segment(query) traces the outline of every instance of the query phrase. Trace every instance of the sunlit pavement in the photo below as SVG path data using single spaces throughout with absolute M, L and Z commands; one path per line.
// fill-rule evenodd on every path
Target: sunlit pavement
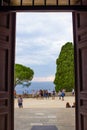
M 66 106 L 66 102 L 69 102 L 72 107 L 73 103 L 74 101 L 75 103 L 75 97 L 73 96 L 65 96 L 64 101 L 58 99 L 60 98 L 56 97 L 55 96 L 55 100 L 54 98 L 53 100 L 51 96 L 49 99 L 44 98 L 42 99 L 38 98 L 40 99 L 32 98 L 23 98 L 23 108 L 65 108 Z M 14 103 L 14 107 L 17 108 L 18 108 L 17 99 L 15 99 Z
M 65 103 L 63 102 L 67 102 L 65 101 L 59 101 L 57 98 L 56 100 L 53 100 L 50 99 L 49 101 L 47 100 L 43 101 L 45 100 L 38 100 L 38 101 L 35 99 L 30 99 L 34 101 L 32 104 L 36 102 L 36 108 L 35 106 L 31 108 L 32 107 L 28 108 L 27 107 L 25 108 L 18 108 L 16 103 L 16 106 L 14 110 L 14 121 L 15 119 L 14 125 L 15 129 L 13 130 L 75 130 L 75 109 L 73 108 L 65 108 Z M 52 107 L 53 106 L 53 102 L 54 102 L 54 106 L 57 99 L 58 101 L 59 105 L 61 103 L 61 107 L 60 109 L 60 105 L 59 108 L 57 103 L 57 108 L 55 107 Z M 74 101 L 72 97 L 72 99 L 73 100 L 69 99 L 71 101 L 73 101 L 69 103 L 71 103 Z M 51 101 L 49 105 L 49 103 L 47 105 L 47 101 L 48 103 L 50 101 Z M 65 100 L 67 99 L 66 97 Z M 15 101 L 17 104 L 16 100 Z M 30 103 L 29 105 L 31 105 Z M 63 103 L 63 107 L 62 106 Z M 50 104 L 50 108 L 49 106 Z

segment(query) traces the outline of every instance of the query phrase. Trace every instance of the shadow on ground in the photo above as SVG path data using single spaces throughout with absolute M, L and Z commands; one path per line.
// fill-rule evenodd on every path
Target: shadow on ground
M 30 129 L 33 130 L 58 130 L 56 126 L 52 125 L 50 126 L 34 126 Z

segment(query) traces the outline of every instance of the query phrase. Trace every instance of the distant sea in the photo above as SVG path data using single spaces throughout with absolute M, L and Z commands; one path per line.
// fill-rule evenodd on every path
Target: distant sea
M 55 90 L 55 84 L 54 86 L 53 82 L 32 82 L 30 86 L 28 87 L 21 85 L 17 85 L 15 88 L 17 94 L 23 94 L 24 90 L 25 91 L 29 94 L 31 94 L 33 90 L 36 91 L 42 89 L 42 90 L 46 89 L 51 91 Z

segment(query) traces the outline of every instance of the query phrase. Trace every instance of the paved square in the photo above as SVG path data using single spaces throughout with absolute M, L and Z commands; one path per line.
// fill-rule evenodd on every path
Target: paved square
M 53 101 L 52 98 L 45 100 L 47 99 L 35 99 L 31 98 L 23 99 L 23 108 L 18 108 L 17 101 L 17 99 L 15 99 L 14 106 L 15 107 L 14 112 L 14 130 L 75 130 L 75 108 L 66 108 L 66 102 L 68 102 L 72 105 L 75 100 L 75 98 L 71 96 L 72 97 L 65 97 L 65 100 L 63 101 L 59 100 L 57 96 Z

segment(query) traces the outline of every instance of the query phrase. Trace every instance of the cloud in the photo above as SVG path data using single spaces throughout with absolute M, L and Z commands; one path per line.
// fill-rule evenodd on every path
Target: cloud
M 73 42 L 72 23 L 72 13 L 66 13 L 60 12 L 62 13 L 55 12 L 51 13 L 53 12 L 48 13 L 46 12 L 42 13 L 38 12 L 40 13 L 28 12 L 30 13 L 17 13 L 17 17 L 16 36 L 16 55 L 15 62 L 18 63 L 31 67 L 33 70 L 34 68 L 35 76 L 39 77 L 40 79 L 39 75 L 43 75 L 43 77 L 47 76 L 47 74 L 51 72 L 49 71 L 52 71 L 51 75 L 55 73 L 56 63 L 56 59 L 57 59 L 61 49 L 62 45 L 63 45 L 67 42 Z M 47 72 L 41 71 L 44 70 L 46 70 L 46 68 L 50 68 L 47 71 Z M 39 68 L 41 70 L 38 72 Z M 43 80 L 45 79 L 46 80 L 44 77 Z M 46 78 L 48 79 L 50 78 Z M 42 69 L 41 68 L 42 66 Z M 40 74 L 41 73 L 43 74 Z
M 21 47 L 21 44 L 20 47 L 18 47 L 16 55 L 17 55 L 16 58 L 16 62 L 20 62 L 23 63 L 25 62 L 27 64 L 31 64 L 42 65 L 47 64 L 52 61 L 56 61 L 54 60 L 58 57 L 61 47 L 61 41 L 57 42 L 59 41 L 53 41 L 53 42 L 46 40 L 45 44 L 43 41 L 41 46 L 41 44 L 39 44 L 34 46 L 30 46 L 26 45 Z
M 72 37 L 70 36 L 69 35 L 70 30 L 71 32 L 72 17 L 71 13 L 18 13 L 17 16 L 17 35 L 19 35 L 27 37 L 31 36 L 30 37 L 30 38 L 35 37 L 35 38 L 44 36 L 45 37 L 49 38 L 50 37 L 52 39 L 56 37 L 55 35 L 57 35 L 57 38 L 59 34 L 59 38 L 60 40 L 63 35 L 63 37 L 68 35 L 68 37 Z M 67 34 L 65 35 L 62 34 Z
M 55 77 L 53 76 L 50 76 L 46 77 L 36 77 L 31 81 L 35 81 L 34 82 L 36 81 L 39 82 L 44 82 L 49 81 L 53 82 Z

